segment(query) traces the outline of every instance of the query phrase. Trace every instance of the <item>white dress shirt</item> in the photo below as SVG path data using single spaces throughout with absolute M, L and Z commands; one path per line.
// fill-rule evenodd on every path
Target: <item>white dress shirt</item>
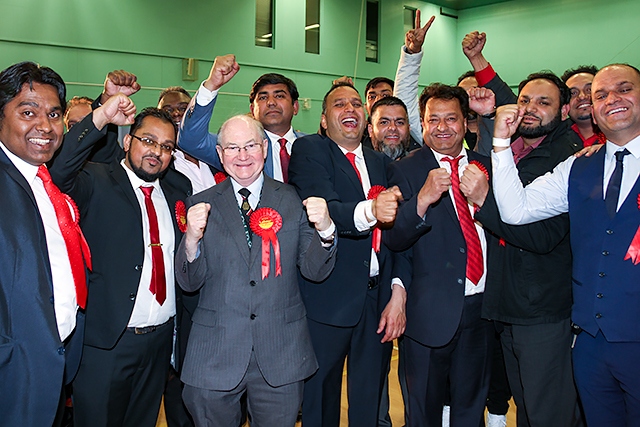
M 10 160 L 24 177 L 29 184 L 34 195 L 42 221 L 45 233 L 53 286 L 54 308 L 58 333 L 61 341 L 65 340 L 73 331 L 76 325 L 76 316 L 77 310 L 76 291 L 67 248 L 58 223 L 54 207 L 44 187 L 42 180 L 37 176 L 38 166 L 31 165 L 15 155 L 7 149 L 5 145 L 0 142 L 0 146 Z M 12 248 L 5 248 L 2 250 L 12 250 Z
M 213 173 L 207 164 L 201 161 L 198 161 L 198 165 L 186 159 L 184 153 L 180 150 L 176 150 L 174 156 L 174 165 L 175 169 L 183 174 L 191 181 L 193 192 L 194 195 L 215 185 L 215 181 Z
M 295 132 L 291 126 L 286 135 L 280 136 L 268 131 L 265 128 L 265 133 L 271 145 L 272 153 L 273 175 L 273 179 L 283 182 L 283 176 L 280 155 L 280 146 L 279 139 L 282 138 L 288 139 L 285 148 L 290 156 L 293 143 L 296 139 Z
M 481 243 L 483 263 L 483 273 L 477 285 L 472 283 L 467 277 L 465 280 L 465 296 L 468 296 L 484 292 L 486 279 L 487 267 L 487 244 L 484 229 L 476 220 L 474 223 Z M 445 168 L 451 175 L 451 165 L 448 161 L 441 160 L 446 157 L 455 158 L 462 154 L 462 158 L 459 161 L 458 173 L 461 178 L 464 171 L 469 164 L 466 150 L 463 148 L 461 152 L 455 156 L 450 156 L 441 154 L 432 150 L 433 153 L 441 168 Z M 450 185 L 448 192 L 455 211 L 458 216 L 458 208 L 456 205 L 452 188 Z M 475 209 L 472 204 L 467 205 L 473 219 Z
M 166 322 L 176 314 L 174 265 L 175 237 L 173 224 L 174 218 L 174 212 L 170 210 L 158 180 L 151 183 L 142 180 L 131 170 L 126 166 L 123 159 L 120 164 L 125 170 L 133 188 L 141 210 L 144 250 L 144 258 L 142 271 L 133 310 L 127 327 L 142 327 L 160 325 Z M 139 186 L 153 186 L 154 190 L 150 195 L 155 208 L 158 221 L 159 235 L 162 247 L 166 281 L 166 298 L 162 306 L 157 302 L 156 297 L 150 290 L 152 271 L 152 257 L 149 221 L 145 203 L 145 196 Z
M 525 224 L 555 216 L 569 211 L 568 196 L 569 177 L 575 157 L 571 157 L 556 166 L 553 171 L 539 177 L 526 187 L 522 187 L 510 148 L 497 153 L 492 150 L 493 178 L 493 188 L 496 201 L 503 221 L 509 224 Z M 640 174 L 640 135 L 622 147 L 607 141 L 605 147 L 605 160 L 603 180 L 603 200 L 605 195 L 607 186 L 615 168 L 615 152 L 626 148 L 631 154 L 623 157 L 623 172 L 617 209 L 621 206 L 633 187 Z M 499 139 L 496 144 L 501 144 Z

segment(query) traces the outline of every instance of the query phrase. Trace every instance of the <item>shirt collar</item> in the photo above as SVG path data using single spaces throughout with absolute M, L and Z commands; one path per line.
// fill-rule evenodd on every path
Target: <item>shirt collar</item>
M 430 147 L 429 148 L 433 153 L 436 159 L 439 163 L 443 161 L 441 160 L 446 157 L 453 158 L 455 158 L 461 155 L 462 155 L 464 159 L 467 155 L 466 150 L 462 147 L 460 152 L 456 155 L 455 156 L 445 155 L 438 152 L 437 152 Z
M 24 177 L 29 184 L 31 184 L 35 178 L 37 174 L 39 166 L 35 166 L 25 161 L 13 153 L 0 141 L 0 147 L 18 170 Z
M 261 173 L 256 180 L 246 187 L 242 186 L 231 177 L 229 177 L 234 191 L 236 195 L 241 188 L 247 188 L 251 193 L 253 195 L 259 198 L 260 194 L 264 181 L 264 173 Z
M 640 135 L 630 141 L 624 146 L 618 146 L 607 139 L 606 146 L 606 152 L 605 156 L 607 161 L 611 161 L 614 156 L 615 152 L 619 151 L 626 148 L 636 159 L 640 159 Z
M 119 163 L 125 171 L 134 190 L 142 186 L 153 186 L 157 190 L 161 189 L 159 184 L 159 180 L 157 178 L 154 182 L 149 182 L 145 181 L 137 176 L 125 163 L 125 158 Z
M 295 140 L 296 136 L 294 131 L 292 127 L 291 126 L 285 135 L 281 136 L 277 135 L 266 130 L 264 131 L 269 140 L 273 142 L 278 142 L 279 139 L 284 137 L 288 142 L 289 143 Z
M 356 156 L 357 159 L 363 159 L 363 151 L 362 144 L 360 143 L 357 148 L 351 151 Z M 343 153 L 344 154 L 350 152 L 350 151 L 345 149 L 341 146 L 337 144 L 336 144 Z

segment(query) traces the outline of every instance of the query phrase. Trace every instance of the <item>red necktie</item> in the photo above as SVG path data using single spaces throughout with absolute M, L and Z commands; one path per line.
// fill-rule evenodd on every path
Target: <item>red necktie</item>
M 356 160 L 356 155 L 352 152 L 346 152 L 345 155 L 351 164 L 354 169 L 359 180 L 362 184 L 362 180 L 361 175 L 356 165 L 355 158 Z
M 459 189 L 460 182 L 459 175 L 459 161 L 463 156 L 461 155 L 456 158 L 444 157 L 443 160 L 451 163 L 451 172 L 452 190 L 460 224 L 467 247 L 467 255 L 466 276 L 473 284 L 477 285 L 483 273 L 483 259 L 482 250 L 478 233 L 470 213 L 468 203 L 465 197 Z
M 145 204 L 148 216 L 150 237 L 152 254 L 152 272 L 150 286 L 150 292 L 155 295 L 159 304 L 162 305 L 166 298 L 166 283 L 164 263 L 162 248 L 159 237 L 159 230 L 156 212 L 151 198 L 151 194 L 154 188 L 153 186 L 140 186 L 145 196 Z
M 36 175 L 42 180 L 46 192 L 50 199 L 54 208 L 58 224 L 66 246 L 76 291 L 76 297 L 78 306 L 82 308 L 86 306 L 87 293 L 85 263 L 88 268 L 92 269 L 90 250 L 79 226 L 79 213 L 75 204 L 69 196 L 61 192 L 53 182 L 47 168 L 41 164 Z M 74 209 L 75 216 L 75 220 L 71 213 L 70 209 Z
M 286 149 L 287 139 L 281 137 L 278 141 L 280 144 L 280 158 L 282 170 L 283 178 L 283 182 L 288 183 L 288 169 L 290 158 L 290 156 Z

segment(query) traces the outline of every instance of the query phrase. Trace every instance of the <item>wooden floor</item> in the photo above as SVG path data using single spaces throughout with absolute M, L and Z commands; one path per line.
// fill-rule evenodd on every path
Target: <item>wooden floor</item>
M 404 408 L 397 373 L 397 348 L 394 347 L 391 364 L 391 369 L 389 377 L 390 411 L 390 415 L 393 426 L 400 427 L 404 426 Z M 347 409 L 348 405 L 346 397 L 346 377 L 343 381 L 341 412 L 341 420 L 340 427 L 348 427 Z M 507 427 L 516 427 L 516 417 L 515 404 L 511 400 L 509 412 L 507 415 Z M 162 406 L 160 412 L 156 427 L 167 427 L 166 421 L 164 415 L 164 409 Z M 300 427 L 302 423 L 297 423 L 295 427 Z

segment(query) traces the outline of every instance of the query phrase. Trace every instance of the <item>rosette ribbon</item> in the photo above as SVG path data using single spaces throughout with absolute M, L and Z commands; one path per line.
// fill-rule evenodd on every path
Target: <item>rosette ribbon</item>
M 373 229 L 372 240 L 372 247 L 376 253 L 380 252 L 381 245 L 382 233 L 381 229 L 377 226 Z M 377 198 L 381 192 L 385 191 L 387 189 L 381 185 L 375 185 L 370 188 L 367 198 L 369 200 L 373 200 Z
M 186 208 L 184 201 L 178 200 L 175 205 L 175 216 L 179 230 L 183 233 L 185 233 L 187 229 Z
M 262 243 L 262 277 L 263 281 L 269 275 L 270 269 L 270 244 L 273 245 L 276 269 L 275 276 L 280 276 L 282 273 L 279 242 L 276 235 L 282 226 L 282 217 L 277 211 L 271 208 L 262 207 L 252 213 L 249 222 L 250 228 L 253 233 L 261 237 Z
M 625 261 L 631 259 L 634 265 L 640 264 L 640 226 L 639 226 L 629 247 L 626 254 L 624 259 Z M 637 198 L 637 204 L 639 210 L 640 208 L 640 193 Z

